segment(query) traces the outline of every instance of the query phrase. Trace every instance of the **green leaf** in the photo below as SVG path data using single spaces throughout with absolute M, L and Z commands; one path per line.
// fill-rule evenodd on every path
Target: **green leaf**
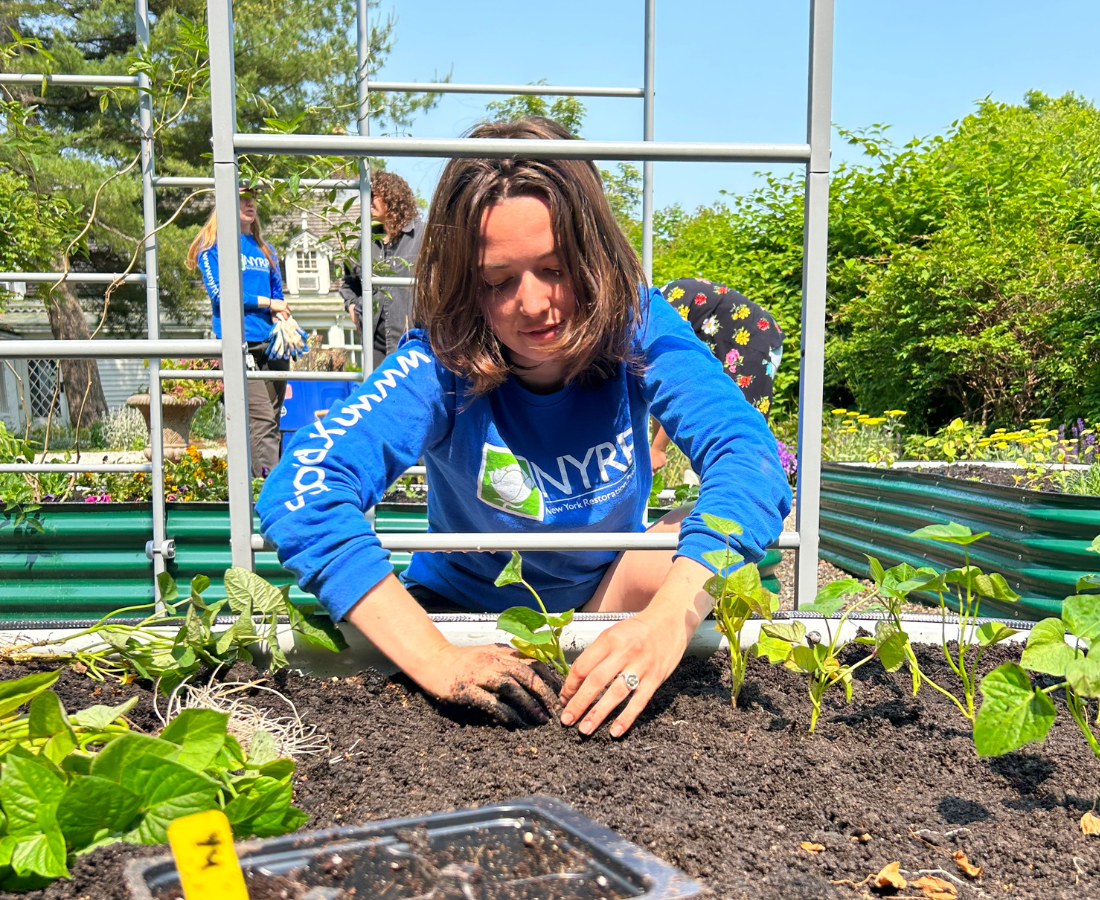
M 750 562 L 727 575 L 727 586 L 729 590 L 743 596 L 756 596 L 762 588 L 762 584 L 758 566 Z
M 226 570 L 224 577 L 225 590 L 230 607 L 235 612 L 242 615 L 247 609 L 257 613 L 280 614 L 286 610 L 282 592 L 260 576 L 244 568 L 234 566 Z
M 11 867 L 20 875 L 35 874 L 50 879 L 70 876 L 66 864 L 66 850 L 64 837 L 57 824 L 53 807 L 39 808 L 36 823 L 37 834 L 19 842 L 12 851 Z
M 1032 628 L 1021 656 L 1020 665 L 1029 671 L 1051 675 L 1057 677 L 1064 677 L 1066 665 L 1074 659 L 1077 654 L 1065 641 L 1065 626 L 1061 618 L 1047 618 L 1035 624 Z
M 800 621 L 795 621 L 788 623 L 780 623 L 770 622 L 762 625 L 761 629 L 764 634 L 772 638 L 790 643 L 797 644 L 802 642 L 806 634 L 806 626 Z
M 705 525 L 709 528 L 727 537 L 733 535 L 742 535 L 743 531 L 742 526 L 736 522 L 732 520 L 716 516 L 709 513 L 704 512 L 701 514 Z
M 1089 574 L 1078 579 L 1076 585 L 1075 589 L 1077 593 L 1093 590 L 1100 590 L 1100 574 Z
M 864 589 L 860 582 L 852 578 L 836 580 L 823 587 L 818 593 L 813 603 L 806 607 L 807 611 L 816 612 L 825 617 L 831 616 L 844 605 L 844 597 L 861 593 Z
M 707 551 L 702 554 L 703 558 L 712 565 L 720 572 L 731 567 L 736 565 L 745 559 L 742 555 L 727 548 L 721 548 L 723 549 Z
M 1100 595 L 1075 595 L 1066 598 L 1063 602 L 1062 609 L 1062 620 L 1072 634 L 1083 641 L 1091 648 L 1093 643 L 1100 635 Z
M 244 610 L 240 612 L 237 618 L 230 627 L 219 635 L 215 647 L 215 652 L 220 656 L 224 655 L 233 645 L 245 646 L 253 641 L 257 637 L 252 618 L 252 610 L 250 605 L 246 604 Z
M 250 767 L 260 767 L 279 759 L 280 755 L 278 746 L 273 736 L 265 730 L 260 730 L 253 733 L 248 753 L 248 763 Z
M 876 585 L 882 586 L 886 574 L 880 561 L 873 556 L 865 555 L 869 562 L 870 572 L 872 578 Z
M 1055 721 L 1055 708 L 1049 697 L 1041 691 L 1033 689 L 1028 674 L 1019 666 L 1013 663 L 1005 663 L 986 675 L 980 685 L 983 701 L 975 719 L 973 733 L 976 751 L 980 757 L 1004 755 L 1032 741 L 1043 740 Z
M 190 592 L 192 600 L 199 600 L 201 604 L 201 596 L 209 587 L 211 583 L 211 579 L 205 575 L 196 575 L 192 580 L 190 586 Z
M 65 782 L 61 772 L 53 763 L 41 756 L 33 755 L 21 747 L 14 747 L 4 758 L 3 770 L 0 776 L 0 802 L 7 817 L 9 833 L 16 834 L 33 832 L 39 830 L 38 813 L 41 809 L 55 810 L 65 791 Z
M 166 827 L 177 818 L 217 807 L 218 782 L 200 773 L 167 759 L 145 756 L 138 760 L 124 776 L 122 785 L 141 795 L 144 815 L 138 825 L 125 835 L 125 840 L 136 843 L 164 843 L 167 839 Z
M 988 575 L 981 574 L 975 579 L 974 590 L 981 596 L 1004 602 L 1015 602 L 1021 597 L 1009 587 L 1005 578 L 1000 573 L 992 573 Z
M 517 551 L 512 551 L 511 558 L 493 584 L 499 587 L 504 586 L 522 581 L 522 561 L 520 555 Z
M 897 671 L 904 664 L 906 657 L 905 650 L 909 643 L 909 639 L 906 633 L 902 631 L 894 630 L 877 645 L 877 655 L 880 662 L 887 672 Z
M 926 526 L 913 532 L 909 536 L 914 538 L 934 540 L 962 545 L 968 545 L 988 535 L 989 532 L 972 533 L 970 528 L 952 522 L 945 525 L 934 525 Z
M 908 580 L 898 583 L 895 589 L 898 594 L 907 594 L 914 591 L 925 590 L 932 592 L 943 592 L 947 590 L 945 576 L 928 567 L 921 567 Z
M 531 635 L 548 624 L 546 616 L 539 611 L 526 607 L 512 607 L 499 614 L 496 624 L 498 629 L 520 637 L 526 640 L 531 640 Z
M 786 641 L 763 634 L 752 647 L 752 651 L 756 657 L 766 657 L 769 663 L 774 664 L 785 662 L 791 653 L 792 645 Z
M 40 673 L 36 673 L 11 681 L 0 682 L 0 718 L 6 717 L 12 712 L 31 700 L 37 695 L 51 687 L 60 678 L 60 671 L 56 670 Z
M 704 589 L 716 602 L 721 600 L 728 592 L 726 575 L 716 574 L 707 579 L 704 585 Z
M 172 604 L 178 599 L 178 588 L 174 578 L 168 572 L 163 572 L 157 575 L 157 583 L 162 601 L 166 604 Z
M 109 780 L 95 776 L 77 777 L 66 791 L 59 804 L 57 812 L 57 821 L 70 847 L 79 848 L 92 842 L 98 832 L 103 828 L 112 833 L 126 830 L 140 809 L 141 799 L 137 794 Z
M 284 818 L 290 807 L 292 791 L 291 784 L 262 776 L 250 785 L 225 806 L 225 812 L 233 827 L 235 837 L 242 838 L 251 836 L 264 837 L 282 834 Z
M 1100 535 L 1099 535 L 1093 539 L 1088 549 L 1094 552 L 1100 553 Z
M 116 783 L 121 783 L 126 771 L 135 764 L 137 760 L 147 755 L 163 758 L 175 758 L 181 749 L 175 744 L 156 737 L 134 733 L 128 733 L 112 741 L 101 751 L 97 754 L 93 763 L 91 773 L 108 779 Z
M 176 759 L 181 764 L 195 771 L 201 771 L 211 764 L 225 744 L 227 726 L 229 717 L 227 713 L 206 709 L 188 709 L 183 711 L 167 725 L 159 735 L 160 739 L 179 745 L 181 749 Z
M 550 626 L 557 629 L 564 628 L 572 622 L 574 617 L 575 611 L 571 609 L 559 614 L 551 614 L 547 616 L 547 621 Z
M 819 667 L 821 662 L 813 649 L 805 645 L 799 644 L 793 646 L 790 655 L 790 660 L 800 669 L 808 673 L 814 673 Z
M 30 739 L 47 738 L 64 732 L 71 734 L 72 730 L 66 714 L 58 695 L 52 691 L 46 691 L 34 697 L 29 707 L 28 726 L 29 730 L 28 735 Z
M 328 616 L 316 615 L 300 611 L 291 604 L 288 609 L 291 627 L 296 634 L 300 635 L 311 644 L 327 649 L 333 652 L 339 652 L 349 647 L 346 640 L 337 626 Z
M 111 707 L 103 705 L 96 705 L 77 712 L 73 717 L 77 725 L 93 730 L 101 730 L 125 716 L 140 700 L 140 696 L 133 696 L 117 706 Z
M 1091 652 L 1089 656 L 1079 656 L 1068 662 L 1065 669 L 1065 679 L 1072 689 L 1079 695 L 1083 697 L 1100 697 L 1100 654 L 1093 655 Z
M 1018 633 L 1018 630 L 998 622 L 985 622 L 976 629 L 976 634 L 980 647 L 986 647 L 995 644 L 1006 639 L 1012 635 Z

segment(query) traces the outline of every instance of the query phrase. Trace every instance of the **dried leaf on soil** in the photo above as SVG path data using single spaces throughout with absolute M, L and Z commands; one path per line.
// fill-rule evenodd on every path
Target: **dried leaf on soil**
M 872 884 L 877 889 L 892 888 L 898 890 L 906 889 L 908 883 L 904 877 L 900 874 L 900 862 L 893 862 L 880 870 L 874 878 Z
M 1100 818 L 1091 811 L 1087 811 L 1082 817 L 1080 821 L 1080 828 L 1084 835 L 1096 835 L 1100 834 Z
M 930 876 L 923 876 L 910 884 L 910 886 L 919 889 L 927 900 L 957 900 L 957 889 L 950 883 L 942 879 Z
M 953 857 L 960 871 L 970 878 L 977 878 L 981 876 L 984 868 L 971 864 L 965 852 L 960 849 L 955 851 Z
M 802 841 L 799 846 L 803 850 L 812 853 L 820 853 L 826 850 L 824 845 L 807 841 Z

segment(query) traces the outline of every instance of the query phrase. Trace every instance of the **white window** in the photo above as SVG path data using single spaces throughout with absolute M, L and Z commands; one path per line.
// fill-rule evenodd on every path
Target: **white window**
M 298 286 L 300 291 L 319 291 L 320 287 L 319 282 L 318 253 L 314 250 L 299 250 L 297 256 Z

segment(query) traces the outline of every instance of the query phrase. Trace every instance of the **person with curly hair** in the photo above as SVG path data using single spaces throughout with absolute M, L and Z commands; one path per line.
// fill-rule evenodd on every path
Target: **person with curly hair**
M 422 237 L 422 225 L 415 196 L 407 182 L 392 172 L 380 170 L 373 173 L 371 179 L 372 254 L 375 275 L 405 277 L 412 276 Z M 412 325 L 411 313 L 415 290 L 412 286 L 374 287 L 375 314 L 371 333 L 375 365 L 395 349 L 399 340 Z M 357 330 L 364 334 L 364 352 L 366 352 L 366 337 L 362 306 L 362 271 L 359 265 L 350 266 L 345 261 L 343 283 L 340 294 Z

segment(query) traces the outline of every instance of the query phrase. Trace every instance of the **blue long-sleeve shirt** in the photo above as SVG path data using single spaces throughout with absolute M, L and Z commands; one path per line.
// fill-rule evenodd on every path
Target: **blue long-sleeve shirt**
M 244 339 L 249 342 L 266 341 L 273 325 L 271 310 L 258 306 L 257 297 L 283 299 L 281 274 L 277 265 L 272 266 L 257 242 L 250 234 L 241 233 L 240 242 L 244 319 Z M 197 257 L 198 267 L 212 304 L 212 329 L 216 338 L 222 338 L 218 249 L 216 244 L 198 253 Z
M 427 467 L 430 532 L 643 532 L 652 474 L 648 450 L 648 415 L 656 417 L 702 477 L 698 504 L 682 523 L 677 553 L 709 566 L 702 553 L 723 547 L 726 540 L 703 525 L 702 511 L 739 521 L 745 531 L 730 542 L 748 561 L 757 561 L 780 532 L 792 498 L 764 417 L 752 408 L 687 322 L 655 291 L 650 294 L 635 344 L 646 366 L 640 375 L 621 365 L 617 374 L 594 389 L 573 383 L 549 395 L 531 394 L 513 379 L 471 402 L 463 380 L 438 363 L 423 332 L 411 331 L 361 389 L 317 424 L 301 429 L 266 482 L 257 505 L 264 532 L 304 590 L 315 594 L 334 619 L 342 618 L 365 593 L 393 570 L 364 513 L 408 467 L 422 457 Z M 523 586 L 493 587 L 510 554 L 504 552 L 415 553 L 405 577 L 467 606 L 492 611 L 533 603 Z M 577 607 L 589 600 L 616 554 L 612 551 L 525 552 L 523 572 L 552 612 Z

